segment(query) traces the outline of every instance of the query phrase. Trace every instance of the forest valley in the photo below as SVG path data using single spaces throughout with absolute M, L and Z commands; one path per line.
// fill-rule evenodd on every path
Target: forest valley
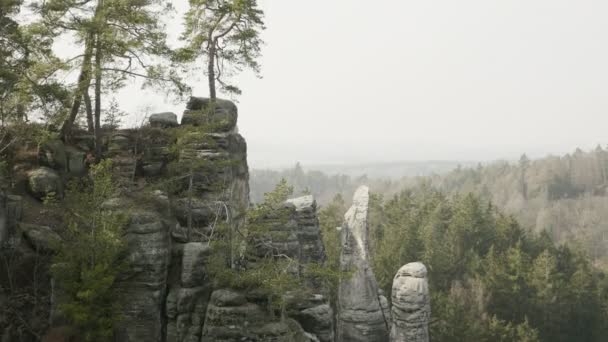
M 87 341 L 94 342 L 261 341 L 344 342 L 343 298 L 349 296 L 348 282 L 364 272 L 381 318 L 379 341 L 399 341 L 389 318 L 397 319 L 395 280 L 411 281 L 416 275 L 398 273 L 409 265 L 417 266 L 421 313 L 419 341 L 523 341 L 607 341 L 608 335 L 608 153 L 604 148 L 533 160 L 523 155 L 518 162 L 495 162 L 473 167 L 459 167 L 444 174 L 394 179 L 332 175 L 306 170 L 300 165 L 286 171 L 248 170 L 246 141 L 237 131 L 237 105 L 216 95 L 238 95 L 241 91 L 229 78 L 247 68 L 259 76 L 264 14 L 255 0 L 190 0 L 177 46 L 168 42 L 164 17 L 174 9 L 170 0 L 0 0 L 0 341 Z M 137 127 L 125 128 L 122 121 L 127 115 L 110 95 L 134 82 L 187 103 L 180 124 L 175 113 L 150 113 Z M 203 75 L 209 89 L 209 98 L 191 97 L 191 74 Z M 78 52 L 71 57 L 58 57 L 57 44 L 67 39 Z M 365 247 L 353 253 L 352 240 L 364 236 Z M 345 267 L 345 260 L 364 261 L 363 267 Z

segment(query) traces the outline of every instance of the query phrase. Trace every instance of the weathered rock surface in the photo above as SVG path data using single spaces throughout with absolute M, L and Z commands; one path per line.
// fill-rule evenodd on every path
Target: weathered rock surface
M 61 172 L 67 170 L 68 159 L 65 144 L 60 140 L 50 140 L 40 146 L 38 153 L 38 160 L 41 165 L 57 170 Z
M 352 206 L 345 215 L 345 220 L 341 233 L 342 250 L 340 258 L 341 271 L 353 273 L 340 279 L 338 299 L 337 341 L 342 342 L 377 342 L 384 342 L 388 340 L 388 321 L 384 316 L 379 297 L 377 283 L 371 267 L 368 254 L 368 213 L 369 191 L 367 187 L 361 186 L 355 193 Z
M 334 326 L 333 322 L 334 318 L 333 310 L 326 299 L 322 296 L 318 296 L 320 300 L 313 301 L 295 310 L 289 312 L 289 316 L 298 321 L 304 330 L 319 341 L 322 342 L 334 342 Z
M 126 239 L 128 244 L 128 255 L 129 269 L 117 282 L 118 295 L 123 299 L 121 311 L 122 319 L 117 329 L 117 336 L 119 341 L 124 342 L 147 341 L 154 342 L 162 340 L 163 324 L 163 310 L 166 293 L 166 282 L 170 258 L 170 244 L 169 230 L 158 213 L 151 211 L 136 211 L 131 214 L 130 224 L 127 229 Z
M 43 226 L 32 224 L 20 223 L 19 228 L 23 233 L 25 240 L 30 244 L 33 249 L 37 251 L 46 253 L 51 252 L 57 247 L 61 240 L 60 236 L 48 226 Z
M 165 128 L 178 126 L 177 115 L 171 112 L 165 112 L 161 113 L 157 113 L 150 115 L 149 120 L 151 126 L 154 127 Z
M 393 323 L 390 336 L 390 342 L 428 342 L 429 338 L 428 327 L 431 311 L 426 267 L 420 262 L 416 262 L 407 264 L 400 268 L 393 280 L 392 293 L 392 315 Z
M 230 225 L 233 231 L 242 231 L 249 202 L 248 172 L 245 140 L 231 128 L 236 125 L 236 106 L 231 102 L 218 99 L 218 106 L 214 114 L 204 119 L 214 131 L 187 137 L 188 142 L 179 153 L 180 161 L 191 161 L 196 165 L 206 165 L 196 169 L 192 178 L 192 196 L 179 198 L 173 201 L 173 211 L 178 222 L 172 232 L 174 243 L 171 265 L 167 282 L 169 293 L 166 302 L 167 342 L 198 341 L 205 340 L 214 341 L 223 334 L 214 335 L 213 328 L 206 338 L 202 332 L 209 310 L 214 311 L 208 308 L 211 295 L 211 283 L 206 272 L 205 265 L 211 251 L 207 241 L 209 236 L 219 222 Z M 206 115 L 205 108 L 207 100 L 202 98 L 196 98 L 188 103 L 188 110 L 199 111 L 198 115 Z M 229 110 L 234 122 L 222 123 L 224 110 Z M 182 184 L 182 193 L 188 194 L 189 179 L 185 178 Z M 203 122 L 191 121 L 186 114 L 181 123 L 198 125 Z M 188 233 L 188 218 L 191 214 L 192 226 Z M 227 303 L 218 293 L 217 300 L 222 303 Z M 219 325 L 215 328 L 222 330 L 231 328 Z
M 275 318 L 269 316 L 267 312 L 258 305 L 248 301 L 243 294 L 231 290 L 221 289 L 213 292 L 207 311 L 201 342 L 236 342 L 240 341 L 257 342 L 305 342 L 312 341 L 295 320 L 287 319 L 282 322 Z
M 61 197 L 63 189 L 63 184 L 60 175 L 53 169 L 46 167 L 41 167 L 28 173 L 28 188 L 33 196 L 39 199 L 42 199 L 46 196 L 53 194 Z
M 321 237 L 320 227 L 317 212 L 317 205 L 315 200 L 311 194 L 310 195 L 288 200 L 287 204 L 291 205 L 295 208 L 295 213 L 294 217 L 296 225 L 296 232 L 300 250 L 299 254 L 301 263 L 306 263 L 315 262 L 320 263 L 324 262 L 326 258 L 323 243 Z
M 0 190 L 0 247 L 4 245 L 8 240 L 9 234 L 8 215 L 7 198 L 4 192 Z
M 236 126 L 238 115 L 238 111 L 236 105 L 232 102 L 227 100 L 217 99 L 213 108 L 210 107 L 210 102 L 208 98 L 191 97 L 187 105 L 187 109 L 182 116 L 182 125 L 209 125 L 219 132 L 234 132 Z
M 201 336 L 211 289 L 210 283 L 206 273 L 205 265 L 210 252 L 209 243 L 190 242 L 185 244 L 178 244 L 173 248 L 172 259 L 169 277 L 169 293 L 166 300 L 167 332 L 166 342 L 199 341 Z

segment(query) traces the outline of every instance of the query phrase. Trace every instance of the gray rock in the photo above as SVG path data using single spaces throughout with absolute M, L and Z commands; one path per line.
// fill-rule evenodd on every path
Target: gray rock
M 126 152 L 130 151 L 132 145 L 131 140 L 126 132 L 116 132 L 110 137 L 108 150 L 115 153 L 118 152 Z
M 182 287 L 194 287 L 203 283 L 205 279 L 206 272 L 205 267 L 205 262 L 211 251 L 208 243 L 192 242 L 185 244 L 183 249 L 181 283 Z
M 25 239 L 32 247 L 34 249 L 40 252 L 51 252 L 57 247 L 61 240 L 60 236 L 54 231 L 50 227 L 37 225 L 33 224 L 19 223 L 19 228 L 23 233 Z
M 0 234 L 0 246 L 2 245 L 10 247 L 15 247 L 18 243 L 20 239 L 16 234 L 18 222 L 22 219 L 23 210 L 22 197 L 15 195 L 4 195 L 0 197 L 3 202 L 0 206 L 0 224 L 2 227 Z
M 121 299 L 121 320 L 117 328 L 117 340 L 121 342 L 147 341 L 154 342 L 160 342 L 162 338 L 163 304 L 166 299 L 166 286 L 170 257 L 170 249 L 171 243 L 168 228 L 158 213 L 151 211 L 137 211 L 130 212 L 131 219 L 127 228 L 126 239 L 128 246 L 128 252 L 126 256 L 129 268 L 118 280 L 116 286 L 118 295 Z
M 351 272 L 351 276 L 341 277 L 338 292 L 338 305 L 337 342 L 384 342 L 388 340 L 388 323 L 384 316 L 378 293 L 378 286 L 369 261 L 368 242 L 368 213 L 369 191 L 366 186 L 361 186 L 355 193 L 352 206 L 345 215 L 345 221 L 341 232 L 342 250 L 340 258 L 340 266 L 342 271 Z
M 282 321 L 278 318 L 272 318 L 258 305 L 246 301 L 243 294 L 227 289 L 213 291 L 207 310 L 200 342 L 235 342 L 239 341 L 260 342 L 307 342 L 312 340 L 306 337 L 302 328 L 296 321 L 289 319 Z
M 405 265 L 399 269 L 394 278 L 392 289 L 392 318 L 393 322 L 390 337 L 390 342 L 428 342 L 429 338 L 428 325 L 430 320 L 431 310 L 426 267 L 421 262 L 413 262 Z
M 67 165 L 68 161 L 65 144 L 60 140 L 51 140 L 39 146 L 38 157 L 40 165 L 46 166 L 62 172 L 67 170 Z
M 301 324 L 303 329 L 308 333 L 310 333 L 316 337 L 320 342 L 330 342 L 334 341 L 333 310 L 329 304 L 323 304 L 311 307 L 300 311 L 294 318 Z
M 177 115 L 171 112 L 164 112 L 160 113 L 157 113 L 150 115 L 149 120 L 151 126 L 154 127 L 165 128 L 178 126 Z
M 144 164 L 142 167 L 143 171 L 143 175 L 146 177 L 156 177 L 161 175 L 163 170 L 164 164 L 163 162 L 151 162 Z
M 86 164 L 85 159 L 86 161 L 86 152 L 81 151 L 77 149 L 66 147 L 67 153 L 67 168 L 70 175 L 79 176 L 86 174 L 87 170 Z
M 192 97 L 182 117 L 182 125 L 193 125 L 197 126 L 202 125 L 208 125 L 218 132 L 234 132 L 235 130 L 238 116 L 237 107 L 233 102 L 227 100 L 217 99 L 214 108 L 210 108 L 210 103 L 209 99 Z
M 5 193 L 2 191 L 0 191 L 0 249 L 8 240 L 9 235 L 8 216 L 7 199 Z
M 61 197 L 63 189 L 63 184 L 60 175 L 53 169 L 46 167 L 41 167 L 28 173 L 28 186 L 29 190 L 34 197 L 41 199 L 52 194 L 56 196 Z

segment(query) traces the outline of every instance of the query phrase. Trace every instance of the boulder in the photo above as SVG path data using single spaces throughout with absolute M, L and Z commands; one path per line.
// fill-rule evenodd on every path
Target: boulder
M 67 165 L 68 161 L 65 144 L 60 140 L 51 140 L 46 142 L 39 147 L 38 154 L 38 158 L 40 165 L 46 166 L 62 172 L 67 170 Z
M 60 242 L 61 240 L 60 236 L 54 231 L 50 227 L 32 224 L 19 223 L 19 228 L 22 232 L 25 239 L 31 246 L 34 250 L 45 253 L 52 252 Z
M 126 132 L 116 132 L 110 137 L 108 150 L 115 153 L 118 152 L 129 152 L 132 147 L 132 143 L 128 133 Z
M 345 221 L 341 233 L 342 249 L 340 259 L 341 271 L 348 272 L 348 275 L 341 277 L 338 290 L 337 342 L 384 342 L 388 340 L 388 321 L 385 317 L 378 291 L 377 283 L 369 260 L 368 237 L 368 223 L 369 189 L 365 186 L 361 186 L 355 193 L 352 206 L 345 215 Z
M 182 125 L 192 125 L 196 126 L 205 125 L 209 125 L 215 132 L 229 132 L 235 130 L 238 116 L 237 106 L 232 102 L 227 100 L 217 99 L 213 108 L 211 108 L 209 99 L 205 98 L 191 97 L 190 101 L 187 106 L 187 108 L 182 117 Z
M 77 176 L 81 176 L 85 175 L 87 171 L 87 167 L 86 162 L 87 153 L 79 150 L 75 148 L 68 147 L 66 148 L 67 152 L 67 170 L 70 175 Z
M 393 322 L 390 337 L 390 342 L 428 342 L 429 338 L 428 325 L 430 320 L 431 310 L 426 267 L 421 262 L 413 262 L 405 265 L 399 269 L 394 278 L 392 288 L 392 318 Z
M 165 128 L 174 127 L 178 126 L 177 115 L 171 112 L 163 112 L 161 113 L 157 113 L 150 115 L 149 120 L 151 127 Z
M 41 167 L 28 173 L 28 188 L 32 195 L 38 199 L 42 199 L 52 194 L 59 197 L 62 195 L 63 185 L 60 175 L 53 169 L 46 167 Z
M 329 304 L 326 303 L 307 308 L 293 315 L 293 318 L 297 320 L 305 331 L 313 335 L 321 342 L 333 342 L 334 340 L 333 310 Z

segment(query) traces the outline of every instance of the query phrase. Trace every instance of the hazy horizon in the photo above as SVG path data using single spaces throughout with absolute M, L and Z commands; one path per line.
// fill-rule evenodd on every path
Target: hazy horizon
M 606 86 L 608 82 L 608 48 L 603 42 L 608 31 L 608 2 L 586 0 L 574 2 L 561 0 L 513 1 L 376 1 L 372 7 L 368 1 L 339 0 L 329 1 L 313 0 L 308 2 L 259 1 L 266 14 L 261 80 L 246 73 L 235 80 L 244 92 L 239 99 L 239 129 L 248 142 L 250 167 L 261 168 L 275 165 L 346 163 L 439 160 L 464 160 L 483 161 L 518 158 L 524 152 L 533 157 L 572 152 L 576 148 L 589 149 L 606 144 L 604 129 L 608 126 Z M 164 103 L 163 97 L 141 92 L 137 86 L 131 86 L 117 95 L 122 107 L 131 113 L 148 104 L 156 111 L 175 111 L 180 117 L 185 104 Z M 187 0 L 174 1 L 177 11 L 167 31 L 176 38 Z M 205 80 L 201 78 L 194 86 L 194 95 L 206 96 Z

